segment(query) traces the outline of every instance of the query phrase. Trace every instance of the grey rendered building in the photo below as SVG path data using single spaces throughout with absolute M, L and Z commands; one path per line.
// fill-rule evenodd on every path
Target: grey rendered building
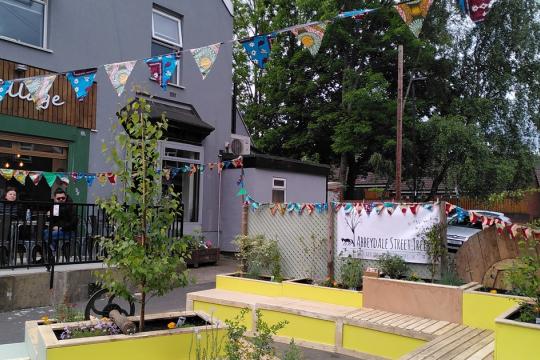
M 222 44 L 213 69 L 204 81 L 190 52 L 183 52 L 172 82 L 164 92 L 157 83 L 149 81 L 149 69 L 141 59 L 182 50 L 186 50 L 230 40 L 233 36 L 233 8 L 230 0 L 207 0 L 199 1 L 177 0 L 94 0 L 0 0 L 0 78 L 7 80 L 41 74 L 99 67 L 90 96 L 79 104 L 63 76 L 58 78 L 50 92 L 50 103 L 39 112 L 34 111 L 24 89 L 14 88 L 0 104 L 0 163 L 29 170 L 97 173 L 110 171 L 110 167 L 101 151 L 102 143 L 111 143 L 115 140 L 110 128 L 116 121 L 116 114 L 130 97 L 151 95 L 155 117 L 165 110 L 170 122 L 170 130 L 161 147 L 164 168 L 213 162 L 234 143 L 241 144 L 236 150 L 243 154 L 249 154 L 249 136 L 242 121 L 231 121 L 232 107 L 232 48 L 230 43 Z M 218 227 L 222 235 L 219 243 L 223 248 L 232 250 L 229 244 L 240 223 L 238 200 L 228 189 L 235 184 L 225 169 L 221 182 L 216 170 L 193 175 L 179 174 L 174 178 L 174 185 L 181 191 L 185 210 L 185 233 L 200 226 L 209 240 L 218 244 Z M 118 97 L 101 65 L 139 59 L 129 79 L 125 93 Z M 69 190 L 75 201 L 93 203 L 97 197 L 107 197 L 113 189 L 111 185 L 89 187 L 78 182 L 71 182 Z M 19 184 L 0 178 L 0 187 L 3 191 L 7 186 L 18 186 L 22 197 L 28 200 L 47 198 L 51 191 L 46 184 Z M 326 176 L 319 174 L 321 181 L 313 183 L 311 199 L 301 199 L 292 191 L 285 201 L 324 201 Z M 229 207 L 238 207 L 238 218 L 231 220 Z M 294 171 L 289 174 L 286 187 L 294 187 Z M 226 221 L 232 229 L 223 231 L 223 213 L 228 214 Z M 273 185 L 265 185 L 267 194 L 271 194 Z M 141 88 L 136 93 L 132 88 L 136 85 Z M 272 178 L 272 173 L 266 173 L 264 177 Z

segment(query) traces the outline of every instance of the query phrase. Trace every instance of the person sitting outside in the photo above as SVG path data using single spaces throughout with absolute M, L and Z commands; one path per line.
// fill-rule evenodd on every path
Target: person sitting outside
M 58 244 L 58 240 L 60 239 L 64 241 L 70 241 L 76 230 L 77 224 L 77 216 L 71 199 L 62 188 L 56 188 L 53 199 L 54 203 L 53 214 L 49 214 L 49 225 L 50 229 L 46 229 L 44 233 L 44 240 L 49 242 L 49 233 L 51 237 L 49 245 L 53 251 L 56 251 Z M 56 206 L 58 206 L 58 210 L 55 211 Z
M 0 214 L 5 214 L 4 216 L 10 220 L 16 220 L 19 214 L 18 211 L 17 206 L 15 203 L 17 200 L 17 189 L 13 187 L 8 187 L 5 193 L 0 206 Z

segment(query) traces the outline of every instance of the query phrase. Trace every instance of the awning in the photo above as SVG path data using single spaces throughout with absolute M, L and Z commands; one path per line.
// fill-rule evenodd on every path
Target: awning
M 174 106 L 156 102 L 150 102 L 152 109 L 150 115 L 151 119 L 160 119 L 163 112 L 169 121 L 169 129 L 167 137 L 180 138 L 179 140 L 186 140 L 193 141 L 193 139 L 183 139 L 185 135 L 190 133 L 198 136 L 202 136 L 201 141 L 215 129 L 213 126 L 203 121 L 195 110 L 191 105 L 183 104 L 179 104 Z

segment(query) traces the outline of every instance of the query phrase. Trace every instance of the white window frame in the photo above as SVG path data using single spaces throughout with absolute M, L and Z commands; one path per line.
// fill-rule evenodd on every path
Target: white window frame
M 171 15 L 159 10 L 160 9 L 152 8 L 152 38 L 173 46 L 175 47 L 182 48 L 183 44 L 182 23 L 182 19 Z M 179 37 L 179 43 L 176 43 L 164 38 L 160 37 L 155 33 L 154 18 L 153 13 L 158 14 L 162 16 L 170 19 L 177 22 Z
M 287 201 L 287 187 L 286 178 L 274 177 L 272 179 L 272 193 L 274 189 L 275 190 L 283 190 L 284 194 L 284 203 L 288 202 Z M 283 186 L 275 185 L 275 180 L 283 181 Z
M 164 140 L 160 140 L 159 145 L 161 164 L 166 160 L 183 162 L 191 164 L 196 164 L 200 165 L 204 164 L 204 148 L 200 146 Z M 185 229 L 185 233 L 191 233 L 192 229 L 202 224 L 202 210 L 204 191 L 204 176 L 200 175 L 199 182 L 199 191 L 198 214 L 198 222 L 186 222 L 183 224 L 191 226 Z M 166 148 L 169 148 L 194 152 L 198 152 L 200 155 L 198 160 L 171 156 L 165 156 Z
M 24 42 L 20 40 L 3 35 L 0 35 L 0 38 L 5 40 L 26 46 L 38 49 L 43 50 L 43 49 L 48 50 L 48 11 L 49 3 L 48 5 L 49 0 L 31 0 L 44 6 L 43 15 L 43 33 L 42 44 L 41 46 Z
M 182 19 L 176 16 L 171 15 L 167 13 L 156 8 L 152 8 L 152 41 L 154 41 L 158 44 L 166 47 L 168 46 L 173 48 L 170 50 L 182 50 L 183 48 Z M 155 34 L 154 19 L 154 13 L 155 13 L 173 20 L 177 22 L 178 26 L 179 36 L 179 43 L 173 42 L 167 39 L 162 38 Z M 168 85 L 174 86 L 182 88 L 181 81 L 181 58 L 176 60 L 177 65 L 176 68 L 176 82 L 171 81 Z

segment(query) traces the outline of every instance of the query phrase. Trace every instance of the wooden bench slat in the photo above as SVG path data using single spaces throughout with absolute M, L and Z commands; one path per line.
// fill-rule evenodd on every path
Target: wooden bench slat
M 459 324 L 451 323 L 446 326 L 438 330 L 433 333 L 434 336 L 439 336 L 444 335 L 455 328 L 459 327 L 460 326 Z
M 443 341 L 448 337 L 454 334 L 458 334 L 462 332 L 468 327 L 455 324 L 453 325 L 457 325 L 446 334 L 444 336 L 440 336 L 429 342 L 423 346 L 407 354 L 400 359 L 405 360 L 417 359 L 417 357 L 420 353 L 424 352 L 432 347 L 437 345 L 439 342 Z M 423 357 L 418 357 L 419 360 Z
M 453 346 L 460 342 L 460 339 L 468 339 L 470 334 L 474 332 L 481 332 L 481 330 L 477 330 L 472 328 L 465 327 L 462 331 L 455 333 L 450 336 L 442 336 L 427 344 L 432 345 L 424 348 L 420 352 L 410 359 L 417 360 L 431 358 L 437 358 L 432 355 L 449 346 Z
M 451 346 L 447 346 L 447 347 L 432 355 L 438 359 L 443 360 L 451 360 L 464 353 L 474 345 L 479 342 L 485 338 L 490 336 L 492 332 L 488 330 L 477 329 L 478 333 L 474 336 L 468 337 L 467 338 L 456 342 Z
M 417 331 L 421 331 L 426 328 L 438 322 L 438 320 L 430 320 L 430 321 L 414 328 L 411 330 Z
M 476 360 L 479 359 L 481 360 L 489 355 L 489 354 L 494 352 L 494 334 L 492 333 L 480 341 L 473 345 L 454 358 L 457 360 L 467 360 L 472 359 Z
M 394 318 L 384 320 L 382 323 L 382 325 L 390 326 L 394 326 L 394 324 L 400 323 L 398 322 L 406 317 L 408 317 L 408 315 L 398 314 L 398 316 Z
M 426 323 L 430 321 L 430 319 L 416 318 L 419 320 L 412 323 L 405 327 L 406 329 L 410 330 L 418 326 Z

